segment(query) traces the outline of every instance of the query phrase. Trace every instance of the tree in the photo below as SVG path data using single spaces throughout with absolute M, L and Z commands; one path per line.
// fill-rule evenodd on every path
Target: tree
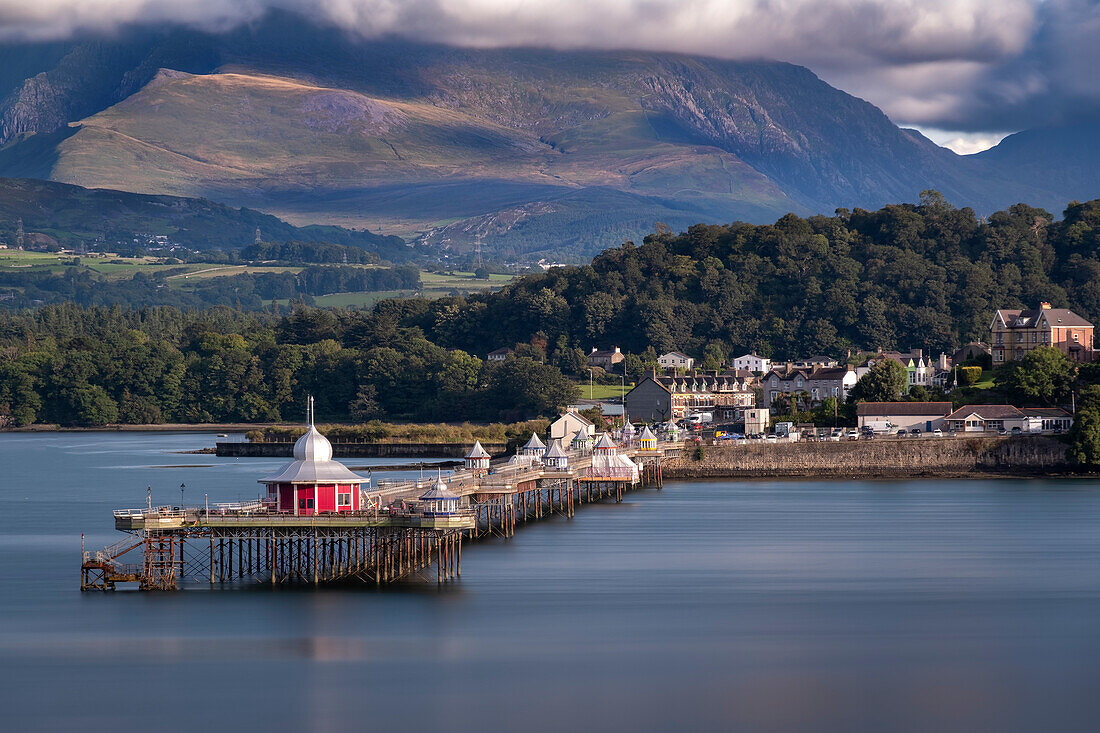
M 357 392 L 356 397 L 348 406 L 349 414 L 353 419 L 361 421 L 367 421 L 378 417 L 381 413 L 380 407 L 377 400 L 377 390 L 373 385 L 365 384 L 360 386 Z
M 702 368 L 708 370 L 717 370 L 721 368 L 723 363 L 726 359 L 726 353 L 721 343 L 712 341 L 705 346 L 703 354 Z
M 1070 434 L 1070 447 L 1067 452 L 1067 457 L 1076 464 L 1087 466 L 1100 466 L 1100 386 L 1093 385 L 1084 389 L 1078 401 L 1078 408 Z
M 642 379 L 645 373 L 645 366 L 641 357 L 634 354 L 626 354 L 622 363 L 626 381 L 636 383 Z
M 1006 364 L 996 373 L 994 381 L 997 388 L 1005 393 L 1013 403 L 1039 403 L 1045 405 L 1056 404 L 1068 397 L 1069 391 L 1075 378 L 1075 368 L 1063 352 L 1053 347 L 1040 346 L 1028 352 L 1022 359 Z
M 868 372 L 861 377 L 849 392 L 849 401 L 854 403 L 862 401 L 871 402 L 886 402 L 898 400 L 908 387 L 908 370 L 898 362 L 887 358 L 883 358 L 872 366 Z

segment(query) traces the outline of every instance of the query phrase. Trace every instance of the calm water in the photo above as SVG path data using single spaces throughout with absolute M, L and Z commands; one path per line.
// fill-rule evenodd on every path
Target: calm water
M 174 594 L 82 594 L 77 590 L 81 531 L 92 548 L 114 542 L 111 508 L 143 505 L 148 484 L 157 503 L 178 503 L 180 482 L 186 482 L 188 503 L 255 497 L 256 479 L 282 462 L 172 453 L 213 444 L 213 435 L 62 434 L 0 436 L 0 701 L 2 730 L 195 730 L 199 726 L 246 731 L 403 729 L 932 731 L 1097 730 L 1100 697 L 1100 484 L 1081 481 L 742 482 L 669 483 L 662 492 L 640 491 L 623 504 L 585 507 L 574 517 L 529 526 L 512 539 L 466 546 L 461 583 L 439 592 L 434 584 L 388 591 L 191 591 Z

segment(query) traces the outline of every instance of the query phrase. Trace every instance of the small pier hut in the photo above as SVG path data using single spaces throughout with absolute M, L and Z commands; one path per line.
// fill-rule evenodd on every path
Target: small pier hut
M 341 463 L 332 459 L 333 452 L 331 444 L 316 428 L 313 422 L 312 398 L 310 398 L 307 432 L 296 441 L 293 450 L 293 460 L 275 474 L 259 480 L 267 486 L 267 499 L 275 504 L 276 512 L 291 512 L 296 516 L 307 516 L 323 513 L 355 512 L 360 510 L 361 486 L 369 480 L 354 473 Z
M 671 442 L 678 442 L 680 438 L 680 430 L 675 422 L 671 420 L 664 425 L 664 431 L 667 439 Z
M 427 516 L 452 516 L 458 512 L 460 497 L 451 491 L 441 479 L 437 478 L 431 489 L 419 497 L 422 507 L 422 513 Z
M 558 440 L 552 440 L 550 446 L 546 451 L 543 459 L 547 468 L 557 470 L 566 470 L 568 467 L 568 457 Z
M 489 469 L 490 455 L 482 446 L 479 440 L 476 440 L 474 445 L 465 457 L 465 468 L 473 470 Z
M 531 437 L 521 450 L 523 456 L 528 456 L 537 458 L 541 458 L 545 452 L 547 447 L 539 437 L 537 433 L 532 433 Z
M 591 477 L 628 480 L 632 483 L 637 483 L 639 479 L 639 466 L 627 456 L 619 454 L 617 446 L 608 433 L 603 433 L 593 449 L 591 467 L 589 473 Z
M 622 429 L 621 436 L 621 440 L 623 447 L 632 448 L 636 432 L 634 425 L 628 420 L 626 420 Z
M 648 425 L 643 428 L 643 430 L 638 439 L 639 449 L 643 451 L 654 451 L 657 447 L 657 439 L 650 429 Z

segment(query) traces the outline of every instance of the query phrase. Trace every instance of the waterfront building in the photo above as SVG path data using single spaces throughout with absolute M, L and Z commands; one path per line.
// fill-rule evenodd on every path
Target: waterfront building
M 657 439 L 647 424 L 644 428 L 638 439 L 639 450 L 648 451 L 656 450 L 657 444 Z
M 952 402 L 860 402 L 857 406 L 857 419 L 859 428 L 872 430 L 881 433 L 892 432 L 903 429 L 907 431 L 917 429 L 927 432 L 944 427 L 944 421 L 952 410 Z
M 752 408 L 744 410 L 743 417 L 745 426 L 744 431 L 744 435 L 754 435 L 766 433 L 770 424 L 770 410 L 767 408 Z
M 492 351 L 487 354 L 487 361 L 500 362 L 505 361 L 508 357 L 514 353 L 512 349 L 507 347 L 503 347 Z
M 755 406 L 755 394 L 753 390 L 753 378 L 746 374 L 720 374 L 715 370 L 697 370 L 680 375 L 658 375 L 652 369 L 626 396 L 625 404 L 627 414 L 637 419 L 649 422 L 662 422 L 682 419 L 688 415 L 700 412 L 711 412 L 716 420 L 740 420 L 744 409 Z
M 465 457 L 465 468 L 475 470 L 488 469 L 490 460 L 490 455 L 482 446 L 479 440 L 476 440 L 474 445 Z
M 950 429 L 967 433 L 998 433 L 1002 430 L 1009 432 L 1041 433 L 1042 418 L 1038 416 L 1029 416 L 1020 409 L 1010 405 L 967 405 L 951 413 L 945 418 L 945 422 Z
M 266 485 L 268 500 L 278 512 L 290 512 L 297 516 L 307 516 L 324 513 L 356 512 L 360 510 L 361 486 L 368 480 L 354 473 L 341 463 L 332 459 L 332 445 L 313 425 L 311 399 L 308 431 L 296 441 L 293 450 L 293 460 L 281 468 L 277 473 L 259 480 Z
M 591 443 L 596 433 L 594 424 L 578 412 L 573 410 L 569 410 L 549 425 L 549 440 L 558 440 L 564 445 L 570 445 L 575 450 L 583 450 L 591 447 Z M 581 444 L 585 447 L 577 447 Z
M 1019 408 L 1026 416 L 1039 419 L 1041 432 L 1064 432 L 1069 430 L 1073 423 L 1073 415 L 1065 409 L 1057 407 L 1048 407 L 1046 408 Z
M 1070 310 L 1051 307 L 1050 303 L 1042 302 L 1037 309 L 1024 310 L 1012 309 L 997 310 L 990 327 L 992 346 L 992 360 L 994 367 L 1005 363 L 1022 359 L 1029 351 L 1040 346 L 1058 348 L 1074 362 L 1091 362 L 1095 358 L 1093 341 L 1094 329 L 1093 324 Z

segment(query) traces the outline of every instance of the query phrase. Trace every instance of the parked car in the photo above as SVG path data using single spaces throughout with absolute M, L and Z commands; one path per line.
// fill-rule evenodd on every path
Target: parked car
M 922 432 L 919 428 L 915 428 L 910 431 L 910 436 L 916 438 L 922 438 Z
M 1014 435 L 1018 435 L 1023 433 L 1022 428 L 1018 426 L 1012 428 L 1011 433 Z
M 859 439 L 859 433 L 854 429 L 849 429 L 846 434 L 847 439 L 851 441 Z
M 1003 427 L 998 430 L 998 435 L 1002 436 L 1007 435 L 1007 430 Z
M 766 442 L 773 443 L 777 442 L 778 438 L 774 434 L 770 434 L 765 437 Z
M 904 429 L 899 429 L 896 434 L 897 437 L 904 437 L 907 435 L 907 431 Z
M 943 432 L 940 428 L 937 428 L 932 431 L 932 435 L 935 437 L 940 438 L 938 437 L 943 437 L 944 433 Z

